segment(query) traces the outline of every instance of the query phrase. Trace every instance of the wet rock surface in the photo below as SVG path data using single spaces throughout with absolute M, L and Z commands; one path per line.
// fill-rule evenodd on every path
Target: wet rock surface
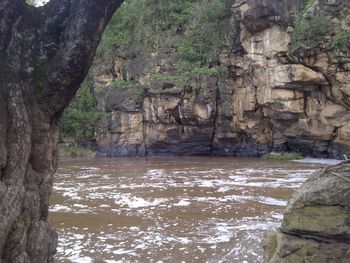
M 279 232 L 269 232 L 265 237 L 264 245 L 265 253 L 264 262 L 271 263 L 278 263 L 287 262 L 291 263 L 308 262 L 316 263 L 323 262 L 338 262 L 345 263 L 350 262 L 350 247 L 348 244 L 336 242 L 329 243 L 317 242 L 312 239 L 306 239 L 291 235 L 287 235 Z
M 285 211 L 281 227 L 279 232 L 272 232 L 268 233 L 265 239 L 265 262 L 298 262 L 302 259 L 308 262 L 350 262 L 350 204 L 349 200 L 350 186 L 350 161 L 341 165 L 331 166 L 315 172 L 291 198 Z

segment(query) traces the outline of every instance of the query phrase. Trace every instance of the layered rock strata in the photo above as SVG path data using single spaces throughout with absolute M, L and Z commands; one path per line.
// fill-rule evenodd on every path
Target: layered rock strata
M 179 86 L 172 80 L 152 80 L 155 74 L 170 74 L 176 70 L 177 50 L 172 47 L 163 47 L 134 57 L 127 72 L 122 66 L 124 58 L 115 55 L 111 72 L 94 76 L 96 85 L 104 88 L 96 94 L 100 110 L 106 112 L 105 118 L 99 122 L 97 130 L 97 141 L 99 145 L 99 154 L 107 156 L 174 154 L 178 155 L 205 154 L 259 156 L 271 151 L 294 151 L 313 156 L 342 158 L 350 153 L 350 115 L 349 111 L 350 81 L 349 75 L 350 65 L 349 54 L 330 50 L 332 38 L 340 32 L 350 30 L 349 18 L 350 14 L 348 4 L 343 1 L 314 1 L 304 16 L 317 16 L 317 10 L 326 10 L 329 21 L 329 30 L 321 42 L 309 47 L 301 45 L 291 51 L 290 46 L 295 17 L 305 6 L 305 1 L 243 1 L 236 1 L 232 8 L 232 18 L 235 22 L 231 32 L 236 32 L 231 41 L 232 45 L 223 48 L 214 68 L 224 71 L 224 76 L 209 76 L 205 74 L 197 74 L 192 77 L 196 85 Z M 137 101 L 127 89 L 113 88 L 112 82 L 119 79 L 130 79 L 146 92 L 144 97 Z

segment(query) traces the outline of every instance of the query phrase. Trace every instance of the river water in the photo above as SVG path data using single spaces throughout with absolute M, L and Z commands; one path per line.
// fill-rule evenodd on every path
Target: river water
M 274 161 L 246 158 L 216 157 L 156 157 L 158 158 L 69 159 L 61 160 L 55 179 L 53 195 L 51 199 L 51 217 L 59 235 L 59 244 L 56 258 L 56 262 L 108 262 L 228 262 L 250 263 L 262 262 L 262 239 L 265 231 L 279 226 L 284 208 L 293 191 L 302 184 L 319 165 L 313 164 Z

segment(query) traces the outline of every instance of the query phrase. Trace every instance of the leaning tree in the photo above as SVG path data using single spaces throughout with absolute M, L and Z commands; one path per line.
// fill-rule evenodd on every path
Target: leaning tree
M 43 7 L 37 8 L 27 5 L 25 0 L 0 0 L 0 257 L 0 262 L 52 262 L 57 243 L 56 234 L 52 227 L 48 216 L 49 198 L 52 189 L 53 175 L 57 167 L 58 153 L 58 121 L 64 109 L 73 97 L 88 71 L 103 31 L 110 18 L 123 0 L 52 0 Z

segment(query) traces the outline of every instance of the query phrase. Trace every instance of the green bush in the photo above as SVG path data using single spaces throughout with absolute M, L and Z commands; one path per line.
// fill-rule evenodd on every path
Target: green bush
M 152 50 L 167 43 L 178 51 L 179 59 L 176 64 L 177 68 L 176 77 L 178 83 L 188 83 L 188 73 L 192 72 L 194 68 L 207 73 L 212 74 L 208 67 L 209 62 L 216 59 L 222 47 L 230 41 L 231 35 L 231 6 L 234 0 L 214 0 L 210 1 L 192 0 L 128 0 L 118 10 L 107 27 L 100 44 L 94 64 L 94 68 L 98 68 L 109 63 L 114 54 L 125 58 L 128 62 L 137 54 Z
M 311 47 L 315 47 L 316 45 L 324 42 L 324 38 L 325 34 L 329 32 L 331 23 L 329 19 L 324 12 L 310 18 L 305 18 L 301 15 L 299 15 L 295 22 L 294 30 L 292 34 L 292 38 L 290 48 L 290 52 L 301 46 Z
M 304 13 L 308 11 L 308 9 L 317 1 L 315 0 L 307 0 L 307 2 L 306 3 L 303 11 Z
M 181 32 L 195 11 L 196 4 L 200 3 L 200 0 L 128 0 L 120 7 L 112 18 L 104 33 L 97 52 L 97 57 L 109 58 L 111 53 L 118 51 L 120 53 L 136 53 L 146 48 L 150 48 L 166 38 L 165 31 Z
M 72 138 L 80 140 L 90 140 L 94 138 L 95 131 L 94 126 L 96 122 L 103 114 L 97 110 L 96 102 L 92 93 L 92 83 L 86 80 L 82 85 L 75 97 L 66 109 L 63 114 L 60 121 L 60 134 L 61 138 Z
M 350 51 L 350 31 L 343 31 L 334 38 L 332 42 L 332 49 L 335 51 Z
M 111 84 L 112 87 L 115 88 L 124 89 L 128 91 L 132 95 L 135 102 L 140 103 L 141 103 L 144 97 L 144 88 L 140 86 L 136 85 L 131 81 L 119 80 L 113 80 Z

